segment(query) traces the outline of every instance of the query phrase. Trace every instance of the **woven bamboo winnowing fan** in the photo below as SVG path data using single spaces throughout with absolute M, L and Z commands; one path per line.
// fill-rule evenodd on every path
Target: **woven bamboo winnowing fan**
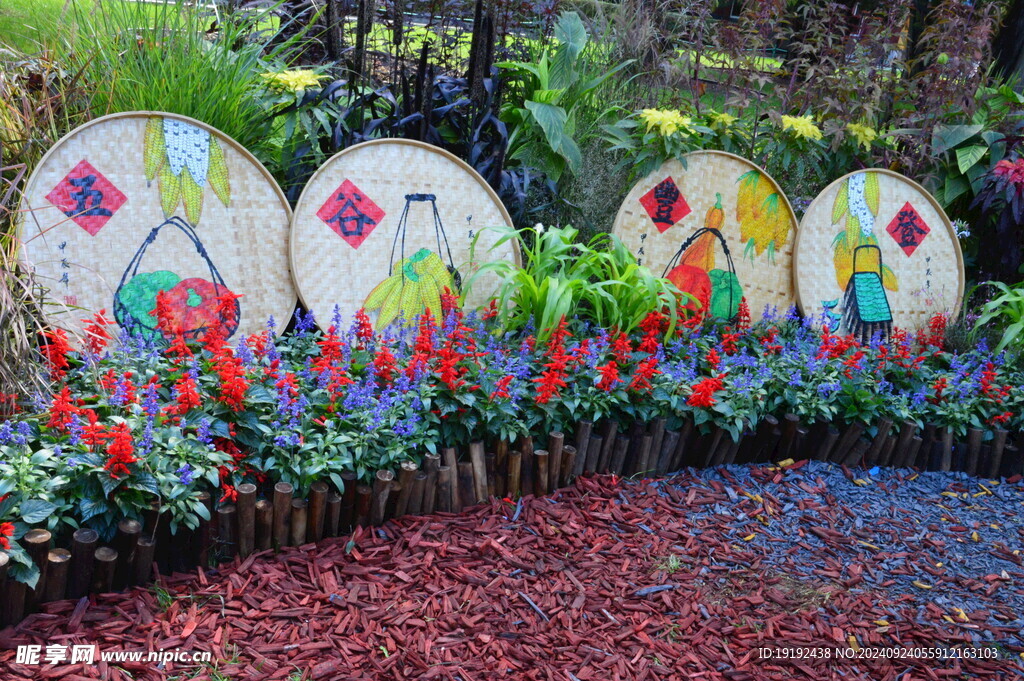
M 409 324 L 427 309 L 436 317 L 440 317 L 441 297 L 446 290 L 457 294 L 463 280 L 473 273 L 480 262 L 502 258 L 519 263 L 519 251 L 509 242 L 496 247 L 497 236 L 485 228 L 511 225 L 511 220 L 495 193 L 471 167 L 445 151 L 423 143 L 404 140 L 378 140 L 349 147 L 328 161 L 309 181 L 297 205 L 292 225 L 291 256 L 296 286 L 306 307 L 316 312 L 321 324 L 329 321 L 335 308 L 343 315 L 352 315 L 362 307 L 375 317 L 376 328 L 382 329 L 393 323 Z M 498 281 L 481 277 L 466 305 L 474 308 L 487 302 Z M 471 259 L 471 246 L 477 238 L 476 246 Z
M 745 159 L 722 151 L 698 151 L 684 155 L 685 164 L 673 158 L 635 185 L 627 195 L 617 215 L 612 232 L 623 240 L 636 256 L 639 263 L 664 276 L 698 301 L 707 300 L 713 315 L 729 319 L 736 314 L 741 299 L 745 299 L 754 319 L 759 319 L 767 308 L 784 311 L 795 303 L 791 266 L 796 220 L 788 200 L 774 180 L 765 171 Z
M 936 313 L 956 313 L 964 291 L 964 271 L 959 243 L 948 217 L 930 194 L 908 178 L 888 170 L 874 169 L 851 173 L 833 182 L 811 202 L 802 220 L 795 255 L 795 271 L 799 304 L 805 315 L 819 316 L 835 331 L 853 334 L 862 341 L 888 337 L 893 328 L 919 329 Z
M 82 319 L 103 310 L 127 330 L 150 338 L 171 332 L 197 338 L 215 326 L 224 335 L 259 333 L 269 317 L 290 317 L 297 299 L 288 270 L 287 247 L 290 207 L 274 179 L 250 153 L 219 132 L 193 119 L 165 113 L 131 112 L 98 118 L 64 136 L 42 159 L 26 186 L 20 222 L 21 260 L 49 290 L 45 310 L 50 322 L 80 336 L 83 332 Z M 155 311 L 160 294 L 168 318 L 167 327 L 158 332 Z

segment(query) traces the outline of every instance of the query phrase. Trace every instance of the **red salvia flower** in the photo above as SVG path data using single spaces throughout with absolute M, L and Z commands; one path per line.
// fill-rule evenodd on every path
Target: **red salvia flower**
M 508 391 L 509 386 L 514 379 L 514 375 L 508 375 L 498 380 L 495 384 L 495 390 L 491 393 L 490 398 L 491 402 L 497 398 L 510 398 L 511 396 Z
M 646 358 L 639 363 L 631 381 L 629 388 L 636 391 L 647 390 L 651 389 L 650 379 L 661 372 L 657 369 L 658 363 L 658 357 L 653 355 Z
M 622 382 L 619 373 L 619 369 L 615 360 L 611 360 L 605 364 L 597 367 L 597 371 L 601 377 L 597 384 L 597 388 L 610 393 L 618 383 Z
M 742 297 L 739 306 L 737 316 L 737 328 L 739 332 L 744 333 L 750 329 L 751 323 L 751 317 L 749 307 L 745 297 Z
M 0 523 L 0 549 L 9 550 L 10 548 L 10 538 L 13 537 L 15 526 L 9 522 Z
M 80 412 L 72 399 L 68 386 L 64 385 L 60 391 L 54 398 L 49 411 L 50 416 L 47 426 L 51 428 L 55 428 L 62 432 L 66 432 L 78 413 Z
M 134 455 L 132 435 L 126 423 L 120 422 L 114 428 L 110 437 L 111 441 L 107 447 L 108 460 L 104 467 L 110 474 L 112 478 L 117 479 L 123 476 L 129 476 L 131 472 L 128 466 L 139 461 Z
M 65 376 L 69 368 L 68 355 L 71 350 L 66 333 L 62 328 L 51 331 L 47 331 L 43 333 L 49 342 L 42 346 L 42 351 L 53 379 L 60 380 Z
M 721 348 L 726 355 L 733 355 L 738 351 L 738 347 L 737 343 L 739 339 L 739 334 L 733 332 L 728 327 L 722 336 Z
M 378 381 L 381 386 L 387 386 L 391 384 L 395 370 L 396 363 L 395 358 L 389 347 L 382 343 L 378 346 L 373 363 Z
M 710 367 L 714 369 L 719 368 L 721 362 L 721 358 L 719 354 L 716 349 L 712 347 L 708 351 L 705 356 L 705 360 Z
M 356 325 L 356 329 L 355 334 L 357 339 L 363 343 L 366 343 L 374 337 L 374 333 L 372 325 L 368 316 L 364 308 L 360 308 L 356 313 L 355 317 Z
M 190 410 L 201 406 L 201 399 L 197 389 L 197 385 L 194 379 L 189 373 L 185 373 L 174 385 L 175 403 L 165 408 L 168 414 L 185 416 Z
M 91 319 L 83 319 L 85 336 L 84 342 L 86 350 L 93 355 L 99 355 L 107 345 L 111 336 L 107 329 L 113 322 L 106 317 L 106 310 L 102 308 L 99 312 L 95 313 Z
M 948 381 L 946 377 L 940 377 L 933 383 L 932 388 L 935 392 L 934 396 L 928 399 L 928 401 L 934 404 L 940 403 L 943 399 L 943 392 L 948 386 Z
M 234 411 L 242 411 L 244 400 L 249 384 L 245 377 L 245 371 L 240 359 L 231 352 L 230 348 L 225 345 L 219 349 L 213 359 L 213 368 L 220 380 L 219 395 L 219 400 Z
M 713 406 L 716 402 L 715 398 L 713 397 L 714 393 L 722 389 L 724 373 L 717 376 L 706 378 L 694 385 L 692 389 L 692 393 L 686 403 L 691 406 L 707 408 Z
M 664 327 L 664 316 L 660 310 L 655 310 L 648 313 L 639 325 L 644 334 L 637 350 L 651 354 L 655 354 L 660 346 L 660 342 Z
M 631 341 L 627 335 L 620 332 L 616 336 L 611 349 L 613 355 L 617 363 L 621 365 L 629 363 L 633 350 Z

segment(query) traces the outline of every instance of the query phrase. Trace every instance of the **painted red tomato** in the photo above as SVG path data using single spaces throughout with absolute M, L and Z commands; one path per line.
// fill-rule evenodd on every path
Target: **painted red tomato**
M 693 296 L 697 300 L 689 300 L 685 306 L 687 310 L 696 311 L 700 309 L 700 300 L 710 300 L 711 292 L 711 282 L 708 273 L 697 266 L 683 264 L 675 267 L 668 273 L 667 278 L 682 291 Z
M 206 330 L 224 324 L 229 336 L 238 325 L 238 308 L 234 306 L 231 318 L 220 320 L 218 313 L 218 296 L 230 292 L 226 287 L 204 279 L 196 277 L 182 280 L 167 292 L 171 321 L 171 328 L 180 330 L 187 336 L 195 337 L 201 336 Z

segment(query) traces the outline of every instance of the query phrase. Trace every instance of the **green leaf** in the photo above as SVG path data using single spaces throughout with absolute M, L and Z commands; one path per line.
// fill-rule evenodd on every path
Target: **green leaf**
M 22 503 L 20 509 L 22 520 L 28 524 L 35 524 L 46 520 L 57 508 L 55 504 L 41 499 L 29 499 Z
M 79 512 L 82 522 L 84 523 L 93 518 L 106 512 L 107 508 L 105 501 L 101 499 L 84 498 L 79 501 Z
M 565 50 L 574 60 L 580 55 L 586 46 L 588 39 L 586 29 L 579 15 L 573 11 L 562 12 L 554 27 L 553 33 L 555 38 L 561 43 L 559 47 Z
M 950 126 L 937 126 L 934 131 L 932 141 L 933 151 L 937 156 L 945 153 L 982 131 L 985 127 L 981 125 L 952 125 Z
M 985 155 L 988 151 L 987 145 L 973 145 L 956 149 L 956 153 L 957 165 L 961 173 L 966 174 L 970 168 L 978 163 Z

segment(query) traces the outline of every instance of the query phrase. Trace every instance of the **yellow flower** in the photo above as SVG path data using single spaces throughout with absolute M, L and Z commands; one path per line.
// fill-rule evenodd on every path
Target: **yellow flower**
M 781 117 L 783 130 L 791 130 L 796 137 L 815 140 L 821 140 L 823 137 L 822 133 L 815 123 L 811 115 L 801 116 L 788 116 L 784 115 Z
M 855 123 L 848 123 L 845 128 L 851 136 L 855 138 L 858 144 L 862 146 L 865 150 L 869 150 L 872 143 L 878 136 L 877 131 L 866 125 Z
M 290 69 L 279 72 L 265 73 L 261 75 L 271 89 L 294 92 L 318 87 L 320 81 L 326 76 L 307 69 Z
M 676 110 L 645 109 L 640 112 L 640 120 L 646 124 L 647 133 L 656 127 L 662 136 L 669 136 L 679 131 L 689 134 L 692 130 L 690 117 L 685 116 L 680 112 Z
M 738 120 L 737 117 L 725 112 L 721 112 L 709 111 L 708 116 L 711 127 L 717 129 L 723 129 L 729 127 Z

